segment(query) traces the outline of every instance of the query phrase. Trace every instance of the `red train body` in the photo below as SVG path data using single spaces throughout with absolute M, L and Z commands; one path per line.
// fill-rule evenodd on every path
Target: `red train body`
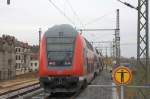
M 40 82 L 41 84 L 44 88 L 46 92 L 53 92 L 51 93 L 60 92 L 73 92 L 77 90 L 82 87 L 85 83 L 90 83 L 93 78 L 103 67 L 102 58 L 98 51 L 92 47 L 92 45 L 84 38 L 73 28 L 69 25 L 68 25 L 62 24 L 64 25 L 55 26 L 49 29 L 44 35 L 41 42 L 40 55 L 40 63 L 39 70 Z

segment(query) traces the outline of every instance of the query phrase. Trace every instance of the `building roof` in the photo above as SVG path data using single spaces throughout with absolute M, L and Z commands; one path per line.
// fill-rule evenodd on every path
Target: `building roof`
M 29 48 L 29 47 L 28 43 L 26 43 L 16 40 L 15 45 L 17 47 Z
M 31 60 L 38 60 L 39 58 L 39 54 L 37 53 L 31 53 Z
M 5 44 L 6 43 L 10 45 L 14 45 L 15 43 L 15 37 L 7 35 L 2 35 L 2 37 L 0 37 L 0 44 Z
M 39 46 L 37 45 L 32 45 L 34 46 L 30 46 L 30 49 L 31 53 L 39 53 Z

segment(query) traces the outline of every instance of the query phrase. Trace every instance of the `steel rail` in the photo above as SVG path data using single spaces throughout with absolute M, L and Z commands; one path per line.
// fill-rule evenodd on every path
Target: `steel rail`
M 25 86 L 21 88 L 15 89 L 13 91 L 13 89 L 9 91 L 5 92 L 1 94 L 0 95 L 0 99 L 11 99 L 16 97 L 21 96 L 28 93 L 29 92 L 31 92 L 40 88 L 40 86 L 39 81 L 38 83 L 30 84 L 32 85 Z

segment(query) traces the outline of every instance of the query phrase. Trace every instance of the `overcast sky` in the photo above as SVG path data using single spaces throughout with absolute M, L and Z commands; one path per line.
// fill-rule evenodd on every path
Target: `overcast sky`
M 122 56 L 130 57 L 132 56 L 136 56 L 136 41 L 137 35 L 136 37 L 137 31 L 137 11 L 133 9 L 127 7 L 122 4 L 116 0 L 52 0 L 52 2 L 60 8 L 63 13 L 67 16 L 75 23 L 74 27 L 79 28 L 92 28 L 115 28 L 116 22 L 116 9 L 120 9 L 120 26 L 121 32 L 120 30 L 121 40 L 121 52 Z M 3 34 L 7 34 L 15 36 L 18 40 L 26 42 L 29 42 L 29 44 L 38 44 L 38 28 L 42 28 L 43 32 L 47 30 L 50 27 L 57 24 L 73 24 L 65 18 L 49 1 L 50 0 L 11 0 L 11 4 L 9 5 L 5 4 L 7 0 L 1 0 L 0 3 L 0 36 Z M 105 41 L 112 40 L 114 36 L 114 32 L 106 32 L 100 31 L 102 32 L 84 32 L 83 35 L 84 36 L 90 41 Z M 123 0 L 136 6 L 137 6 L 137 1 L 139 0 Z M 72 12 L 70 5 L 73 8 L 77 15 L 77 16 Z M 95 21 L 92 21 L 96 19 L 100 19 Z M 104 45 L 102 46 L 106 46 L 108 45 Z

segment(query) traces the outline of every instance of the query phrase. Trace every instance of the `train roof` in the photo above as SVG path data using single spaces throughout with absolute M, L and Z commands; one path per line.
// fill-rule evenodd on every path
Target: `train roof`
M 56 37 L 60 36 L 65 37 L 75 37 L 77 34 L 77 30 L 70 25 L 66 24 L 61 24 L 63 25 L 56 25 L 50 28 L 45 32 L 45 36 L 48 37 Z

